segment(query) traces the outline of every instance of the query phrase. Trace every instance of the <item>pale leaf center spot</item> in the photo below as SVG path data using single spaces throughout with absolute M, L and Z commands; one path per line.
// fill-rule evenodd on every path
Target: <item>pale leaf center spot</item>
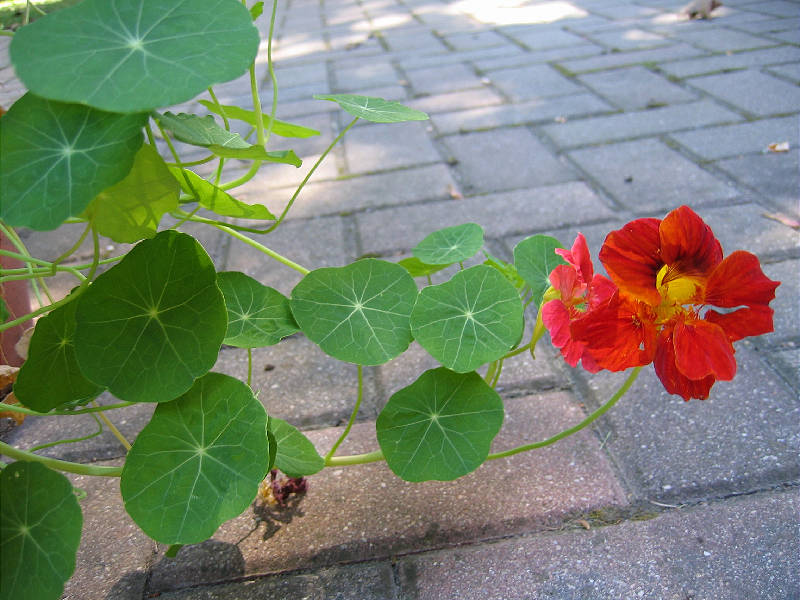
M 130 49 L 137 51 L 143 51 L 143 39 L 139 38 L 130 38 L 127 40 L 127 44 Z

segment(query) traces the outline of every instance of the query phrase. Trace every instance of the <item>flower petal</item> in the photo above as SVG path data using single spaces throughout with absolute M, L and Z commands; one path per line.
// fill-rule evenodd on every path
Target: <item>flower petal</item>
M 584 353 L 584 344 L 573 340 L 570 331 L 570 324 L 571 316 L 568 308 L 559 300 L 552 300 L 542 306 L 542 321 L 550 333 L 552 344 L 561 350 L 562 355 L 567 363 L 575 367 Z
M 558 247 L 555 252 L 561 256 L 569 263 L 575 267 L 578 272 L 579 277 L 583 283 L 588 283 L 592 280 L 594 272 L 591 258 L 585 236 L 579 232 L 570 251 Z
M 676 323 L 672 339 L 675 353 L 675 361 L 679 371 L 692 380 L 698 380 L 710 375 L 719 380 L 729 380 L 733 378 L 737 368 L 734 353 L 734 349 L 724 330 L 716 324 L 703 320 L 696 319 L 686 320 L 681 319 Z
M 559 294 L 561 299 L 567 304 L 574 304 L 573 299 L 577 299 L 580 303 L 582 300 L 582 295 L 586 287 L 578 282 L 578 275 L 574 267 L 569 265 L 558 265 L 550 273 L 549 278 L 551 285 Z
M 710 375 L 698 380 L 691 380 L 678 370 L 675 360 L 675 353 L 672 338 L 672 328 L 662 331 L 658 339 L 654 362 L 655 371 L 668 393 L 682 396 L 685 401 L 695 398 L 702 400 L 707 399 L 711 388 L 715 382 L 714 376 Z
M 659 232 L 661 255 L 664 264 L 669 265 L 670 272 L 675 274 L 667 278 L 671 279 L 684 275 L 694 276 L 707 274 L 722 261 L 722 248 L 709 226 L 688 206 L 681 206 L 668 214 L 660 223 Z
M 705 303 L 720 307 L 755 306 L 767 306 L 775 297 L 775 290 L 781 283 L 770 280 L 763 272 L 758 259 L 755 255 L 745 251 L 735 251 L 723 260 L 711 273 L 707 282 L 705 294 Z
M 615 284 L 622 290 L 652 305 L 659 305 L 660 295 L 656 287 L 656 275 L 663 264 L 659 248 L 659 228 L 660 220 L 649 218 L 631 221 L 621 229 L 613 231 L 607 236 L 598 256 Z
M 725 332 L 731 342 L 739 340 L 745 337 L 762 335 L 773 331 L 773 310 L 765 305 L 749 308 L 744 308 L 725 314 L 710 310 L 705 316 L 705 320 L 720 326 Z
M 572 338 L 585 344 L 586 351 L 596 362 L 599 367 L 612 371 L 619 371 L 635 366 L 642 366 L 652 361 L 655 349 L 656 331 L 652 311 L 645 305 L 623 297 L 618 292 L 607 302 L 588 312 L 582 317 L 572 322 L 571 328 Z

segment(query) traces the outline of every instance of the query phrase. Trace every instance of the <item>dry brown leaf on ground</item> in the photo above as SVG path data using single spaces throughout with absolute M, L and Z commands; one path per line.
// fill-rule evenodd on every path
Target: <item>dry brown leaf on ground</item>
M 790 149 L 790 144 L 787 140 L 783 142 L 775 142 L 768 144 L 767 149 L 768 151 L 777 153 L 788 152 Z
M 31 327 L 26 329 L 15 344 L 14 349 L 18 356 L 24 360 L 27 360 L 30 341 L 36 327 Z
M 458 200 L 463 199 L 463 195 L 461 193 L 454 185 L 450 184 L 448 187 L 448 192 L 451 198 L 454 199 Z
M 9 404 L 18 404 L 18 401 L 11 390 L 16 379 L 19 368 L 6 365 L 0 365 L 0 401 Z M 0 411 L 0 418 L 13 418 L 18 425 L 24 421 L 25 415 L 14 411 Z

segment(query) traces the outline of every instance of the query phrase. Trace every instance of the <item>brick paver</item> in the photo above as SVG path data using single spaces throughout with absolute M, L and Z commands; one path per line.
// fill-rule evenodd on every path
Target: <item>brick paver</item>
M 116 480 L 72 479 L 86 494 L 84 540 L 64 598 L 146 599 L 332 598 L 375 600 L 602 598 L 792 598 L 800 595 L 796 566 L 800 367 L 800 257 L 795 220 L 799 219 L 800 1 L 726 0 L 710 20 L 689 22 L 673 13 L 680 4 L 667 0 L 587 0 L 497 3 L 444 0 L 290 0 L 280 4 L 274 55 L 280 87 L 278 116 L 321 130 L 320 138 L 280 141 L 280 148 L 294 147 L 306 163 L 301 170 L 274 164 L 238 191 L 239 197 L 280 211 L 311 164 L 349 119 L 332 103 L 311 99 L 317 93 L 346 92 L 383 96 L 431 113 L 430 122 L 389 125 L 362 124 L 352 130 L 303 191 L 286 223 L 269 237 L 268 245 L 310 268 L 340 265 L 368 253 L 399 261 L 430 230 L 473 220 L 485 228 L 489 251 L 509 261 L 515 243 L 531 233 L 552 233 L 567 245 L 580 230 L 596 253 L 607 232 L 636 217 L 659 216 L 683 203 L 695 206 L 728 252 L 742 248 L 758 254 L 768 276 L 782 281 L 775 302 L 775 332 L 737 344 L 738 377 L 716 385 L 710 400 L 685 402 L 666 393 L 648 366 L 627 396 L 592 428 L 547 449 L 489 463 L 456 482 L 403 483 L 383 464 L 327 469 L 310 479 L 309 493 L 285 511 L 246 511 L 202 544 L 188 547 L 170 560 L 125 517 Z M 324 453 L 339 434 L 355 399 L 354 367 L 333 361 L 299 334 L 274 347 L 254 351 L 253 387 L 271 414 L 296 424 Z M 494 448 L 540 439 L 580 420 L 609 396 L 625 375 L 588 373 L 567 367 L 552 348 L 508 362 L 498 386 L 507 408 L 506 425 Z M 374 450 L 374 419 L 389 396 L 435 362 L 415 344 L 408 353 L 386 365 L 365 369 L 364 401 L 346 453 Z M 288 295 L 300 276 L 219 232 L 191 227 L 220 270 L 236 268 Z M 85 435 L 97 427 L 90 418 L 31 419 L 3 434 L 3 440 L 26 448 L 52 439 Z M 42 454 L 72 460 L 121 461 L 124 448 L 108 432 L 84 442 L 47 448 Z M 33 254 L 50 259 L 69 247 L 80 233 L 68 228 L 51 233 L 22 233 Z M 8 37 L 0 37 L 0 105 L 7 108 L 24 92 L 7 59 Z M 130 439 L 146 424 L 153 406 L 141 405 L 120 411 L 117 424 Z M 225 347 L 215 369 L 244 378 L 245 352 Z M 245 78 L 216 87 L 221 101 L 246 102 L 249 92 Z M 265 99 L 272 93 L 262 47 L 258 68 Z M 74 282 L 59 277 L 52 288 L 60 298 Z M 769 143 L 789 141 L 789 152 L 769 152 Z

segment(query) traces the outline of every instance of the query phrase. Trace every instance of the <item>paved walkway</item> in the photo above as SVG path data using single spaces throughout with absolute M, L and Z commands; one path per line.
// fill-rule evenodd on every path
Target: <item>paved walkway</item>
M 682 203 L 691 204 L 714 229 L 727 252 L 743 247 L 758 254 L 769 277 L 782 281 L 775 303 L 775 332 L 737 345 L 739 374 L 733 382 L 716 384 L 711 400 L 686 402 L 666 394 L 649 367 L 623 401 L 593 428 L 542 451 L 491 463 L 455 483 L 405 484 L 380 464 L 328 470 L 310 479 L 309 494 L 287 511 L 244 515 L 223 526 L 209 542 L 183 549 L 174 561 L 136 529 L 122 510 L 116 481 L 73 478 L 86 492 L 84 538 L 66 599 L 441 599 L 636 598 L 703 599 L 798 598 L 798 450 L 800 446 L 798 282 L 798 168 L 800 85 L 800 2 L 784 0 L 727 0 L 712 20 L 688 22 L 674 17 L 681 0 L 459 1 L 415 0 L 290 0 L 282 3 L 275 54 L 281 101 L 278 116 L 322 130 L 322 136 L 293 145 L 306 161 L 303 169 L 271 168 L 243 189 L 241 196 L 279 208 L 308 167 L 348 120 L 332 103 L 310 100 L 312 93 L 353 92 L 391 98 L 431 113 L 430 122 L 395 125 L 364 124 L 354 128 L 302 196 L 290 220 L 270 238 L 270 245 L 310 267 L 337 265 L 367 254 L 399 259 L 425 234 L 438 227 L 472 221 L 484 225 L 492 252 L 507 259 L 516 241 L 536 231 L 555 235 L 567 244 L 582 230 L 595 253 L 607 232 L 638 216 L 661 216 Z M 329 448 L 354 402 L 354 369 L 331 360 L 300 336 L 255 353 L 255 387 L 271 413 L 304 428 L 322 452 Z M 609 396 L 620 377 L 569 370 L 551 351 L 535 362 L 524 359 L 510 364 L 500 380 L 509 416 L 496 448 L 545 437 L 575 422 Z M 344 453 L 375 449 L 373 419 L 388 396 L 430 364 L 423 352 L 415 350 L 367 373 L 365 406 Z M 220 269 L 240 269 L 288 294 L 296 281 L 291 272 L 238 244 L 197 230 Z M 23 447 L 89 430 L 93 422 L 71 418 L 60 421 L 31 419 L 4 438 Z M 45 453 L 69 459 L 118 461 L 123 453 L 110 435 L 88 442 L 52 448 Z M 52 256 L 71 243 L 72 232 L 27 236 L 33 251 Z M 153 408 L 139 406 L 119 416 L 121 429 L 133 438 Z M 227 348 L 215 369 L 244 376 L 243 352 Z M 22 93 L 9 69 L 0 69 L 1 105 Z M 219 87 L 224 102 L 249 95 L 242 82 Z M 789 141 L 787 153 L 767 152 L 768 144 Z

